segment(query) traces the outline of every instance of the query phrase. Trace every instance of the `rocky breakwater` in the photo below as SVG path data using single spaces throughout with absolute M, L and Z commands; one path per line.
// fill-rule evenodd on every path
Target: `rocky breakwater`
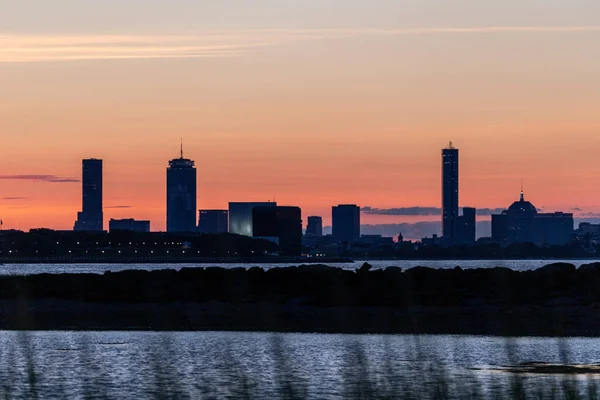
M 180 270 L 141 271 L 135 270 L 102 274 L 50 274 L 0 277 L 0 329 L 115 329 L 188 330 L 254 330 L 271 331 L 372 333 L 434 333 L 555 336 L 569 335 L 600 336 L 600 263 L 585 265 L 577 269 L 572 264 L 551 264 L 533 271 L 519 272 L 504 268 L 482 269 L 437 269 L 418 267 L 404 271 L 396 267 L 374 271 L 367 263 L 356 272 L 320 265 L 268 269 L 184 268 Z

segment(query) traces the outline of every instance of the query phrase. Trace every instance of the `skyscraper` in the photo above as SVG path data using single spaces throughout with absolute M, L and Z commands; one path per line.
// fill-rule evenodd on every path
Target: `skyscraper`
M 78 213 L 77 220 L 74 225 L 74 230 L 81 231 L 103 231 L 103 162 L 99 159 L 84 159 L 82 162 L 82 211 Z
M 456 224 L 458 216 L 459 208 L 458 204 L 459 200 L 459 155 L 458 150 L 453 145 L 451 141 L 448 148 L 442 149 L 442 235 L 445 241 L 451 244 L 455 241 L 456 229 Z
M 181 149 L 180 157 L 169 161 L 169 166 L 167 170 L 167 232 L 196 232 L 196 197 L 197 193 L 196 174 L 196 170 L 194 161 L 183 157 L 183 149 Z
M 332 232 L 334 239 L 340 242 L 349 242 L 360 238 L 360 208 L 356 205 L 340 205 L 332 207 Z
M 318 216 L 309 216 L 308 218 L 308 222 L 306 231 L 306 235 L 309 235 L 315 237 L 322 237 L 322 231 L 323 233 L 322 224 L 322 217 Z

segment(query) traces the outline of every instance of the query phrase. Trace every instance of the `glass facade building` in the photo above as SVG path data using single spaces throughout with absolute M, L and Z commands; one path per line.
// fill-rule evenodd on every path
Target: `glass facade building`
M 457 230 L 457 220 L 459 213 L 459 154 L 457 149 L 450 143 L 448 148 L 442 149 L 442 235 L 445 241 L 450 244 L 454 243 Z
M 167 197 L 166 201 L 167 209 L 167 232 L 196 232 L 197 228 L 196 223 L 197 219 L 196 215 L 197 211 L 197 174 L 194 161 L 189 159 L 185 159 L 182 152 L 180 158 L 171 160 L 167 169 Z
M 82 211 L 78 213 L 78 216 L 74 226 L 74 230 L 81 231 L 103 231 L 103 161 L 99 159 L 84 159 L 82 162 Z

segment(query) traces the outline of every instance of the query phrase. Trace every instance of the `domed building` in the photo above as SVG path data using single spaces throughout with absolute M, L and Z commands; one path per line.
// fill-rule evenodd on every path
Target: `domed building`
M 512 213 L 512 215 L 524 218 L 533 218 L 537 214 L 537 210 L 535 206 L 529 201 L 525 201 L 524 197 L 524 193 L 521 191 L 520 197 L 520 201 L 515 201 L 507 210 L 510 216 Z
M 521 191 L 520 200 L 513 203 L 507 210 L 508 228 L 507 234 L 510 242 L 515 243 L 520 243 L 535 242 L 535 234 L 534 230 L 535 218 L 538 213 L 536 207 L 528 201 L 525 201 L 523 191 Z
M 504 244 L 523 243 L 533 243 L 539 245 L 562 245 L 569 242 L 573 233 L 573 214 L 560 212 L 550 213 L 539 213 L 536 207 L 530 202 L 525 200 L 523 190 L 521 192 L 519 201 L 515 201 L 508 209 L 497 215 L 492 215 L 492 239 L 497 242 Z

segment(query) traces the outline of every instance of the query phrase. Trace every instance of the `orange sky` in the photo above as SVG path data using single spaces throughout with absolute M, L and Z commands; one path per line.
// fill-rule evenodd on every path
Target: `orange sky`
M 327 21 L 315 20 L 307 10 L 273 10 L 303 16 L 305 24 L 296 24 L 283 15 L 276 27 L 258 14 L 231 16 L 232 23 L 214 24 L 205 29 L 179 25 L 173 14 L 164 21 L 147 14 L 148 25 L 132 28 L 109 16 L 89 20 L 90 29 L 80 26 L 68 32 L 49 23 L 39 32 L 28 19 L 4 33 L 0 30 L 0 137 L 2 141 L 0 175 L 50 175 L 79 178 L 81 158 L 94 157 L 105 160 L 105 206 L 129 206 L 105 209 L 105 219 L 127 217 L 151 219 L 153 230 L 165 229 L 165 169 L 170 158 L 177 156 L 179 141 L 183 137 L 186 156 L 195 160 L 198 168 L 198 203 L 200 208 L 226 208 L 228 201 L 276 200 L 282 204 L 302 206 L 303 215 L 323 215 L 328 224 L 331 204 L 350 203 L 381 208 L 440 205 L 440 150 L 451 139 L 461 151 L 460 204 L 481 207 L 505 207 L 518 197 L 520 179 L 524 179 L 527 198 L 546 211 L 581 209 L 580 214 L 600 211 L 597 200 L 600 190 L 600 113 L 600 54 L 595 49 L 600 38 L 600 22 L 589 18 L 591 3 L 552 0 L 557 12 L 529 21 L 515 14 L 492 15 L 494 10 L 477 9 L 471 22 L 450 12 L 432 21 L 433 9 L 421 10 L 416 2 L 386 2 L 383 10 L 372 10 L 368 26 L 359 26 L 353 9 Z M 80 184 L 0 179 L 0 215 L 7 228 L 25 229 L 42 226 L 70 230 L 80 207 Z M 410 23 L 376 19 L 393 12 L 415 14 Z M 364 216 L 364 222 L 377 223 L 416 219 Z M 158 14 L 165 2 L 152 0 Z M 198 5 L 186 2 L 183 12 Z

